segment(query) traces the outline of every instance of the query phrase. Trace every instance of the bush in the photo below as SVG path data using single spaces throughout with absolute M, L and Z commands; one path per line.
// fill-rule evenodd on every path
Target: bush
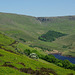
M 18 39 L 24 42 L 25 42 L 27 41 L 22 38 L 20 38 Z
M 27 50 L 24 50 L 24 54 L 28 55 L 26 56 L 30 55 L 31 51 L 29 49 L 25 49 Z

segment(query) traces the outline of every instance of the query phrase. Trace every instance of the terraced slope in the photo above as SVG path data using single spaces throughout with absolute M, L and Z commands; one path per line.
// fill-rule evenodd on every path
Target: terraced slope
M 51 63 L 49 63 L 43 60 L 39 59 L 35 60 L 30 58 L 24 54 L 18 53 L 16 50 L 18 49 L 15 49 L 15 45 L 16 47 L 18 43 L 19 44 L 19 46 L 18 48 L 22 50 L 24 48 L 24 44 L 22 44 L 18 42 L 17 42 L 11 38 L 10 38 L 5 35 L 1 33 L 0 34 L 0 45 L 1 43 L 0 48 L 0 75 L 75 75 L 75 71 L 67 69 L 64 69 L 57 66 Z M 28 47 L 28 49 L 31 47 L 25 46 L 26 50 Z M 35 50 L 33 49 L 31 48 L 31 50 Z M 3 37 L 3 41 L 2 39 Z

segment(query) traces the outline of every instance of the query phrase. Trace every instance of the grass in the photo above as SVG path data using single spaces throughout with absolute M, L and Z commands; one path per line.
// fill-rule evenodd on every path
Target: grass
M 70 54 L 69 50 L 74 50 L 73 51 L 75 50 L 75 41 L 74 37 L 75 39 L 75 33 L 74 35 L 75 31 L 75 16 L 71 16 L 57 17 L 45 17 L 45 18 L 50 20 L 48 21 L 43 21 L 43 22 L 39 20 L 36 19 L 36 17 L 29 16 L 23 15 L 12 14 L 0 13 L 0 31 L 4 32 L 5 34 L 6 32 L 6 35 L 10 36 L 15 39 L 19 41 L 22 41 L 18 39 L 21 38 L 25 40 L 26 40 L 26 44 L 24 41 L 24 44 L 36 46 L 50 49 L 57 50 L 61 52 L 64 52 L 65 49 L 66 51 L 67 49 Z M 69 35 L 59 38 L 52 42 L 43 42 L 38 39 L 38 37 L 42 35 L 43 34 L 47 33 L 49 30 L 53 30 L 64 34 L 68 34 Z M 66 44 L 66 45 L 71 44 L 72 44 L 71 49 L 66 48 L 64 49 L 63 46 L 64 45 Z M 75 56 L 72 52 L 71 55 L 75 57 Z
M 0 34 L 0 36 L 3 36 L 1 37 L 0 38 L 0 39 L 4 38 L 4 41 L 0 41 L 1 45 L 0 50 L 0 75 L 27 75 L 31 74 L 29 75 L 36 73 L 37 70 L 39 71 L 37 73 L 41 73 L 45 72 L 46 74 L 47 75 L 47 73 L 49 73 L 55 75 L 67 75 L 71 73 L 71 74 L 75 75 L 75 71 L 69 69 L 65 69 L 57 66 L 51 63 L 45 61 L 41 59 L 37 59 L 37 60 L 32 59 L 27 56 L 23 54 L 17 53 L 15 47 L 16 49 L 16 47 L 22 51 L 25 49 L 30 49 L 31 51 L 35 50 L 35 49 L 21 43 L 17 42 L 13 43 L 15 40 L 14 41 L 13 39 L 8 37 L 3 34 Z M 37 49 L 37 52 L 40 54 L 44 54 L 42 55 L 46 54 L 40 50 Z M 10 42 L 5 43 L 5 41 L 6 41 L 9 40 Z M 13 41 L 12 43 L 12 39 Z
M 0 45 L 8 45 L 14 42 L 14 40 L 0 33 Z
M 75 74 L 75 71 L 70 70 L 61 68 L 53 64 L 52 64 L 40 59 L 38 61 L 31 59 L 28 57 L 24 55 L 18 55 L 5 51 L 1 49 L 0 48 L 0 53 L 5 56 L 0 57 L 0 61 L 4 64 L 4 62 L 12 62 L 7 64 L 10 64 L 18 68 L 18 69 L 23 68 L 24 68 L 24 66 L 20 64 L 16 64 L 19 63 L 24 63 L 26 68 L 33 68 L 31 69 L 36 70 L 38 68 L 44 67 L 47 68 L 51 68 L 55 70 L 58 74 L 59 75 L 64 75 L 62 74 L 66 75 L 70 73 L 71 73 Z M 6 67 L 5 68 L 1 66 L 0 67 L 1 68 L 0 71 L 1 71 L 0 74 L 1 72 L 7 74 L 13 74 L 11 73 L 16 74 L 18 73 L 18 75 L 19 75 L 19 73 L 18 71 L 13 69 L 14 68 L 10 68 Z M 0 66 L 1 65 L 3 64 L 0 64 Z M 2 70 L 3 68 L 3 72 Z M 12 69 L 12 72 L 11 70 Z M 63 74 L 63 72 L 64 72 L 64 73 Z M 20 74 L 21 74 L 21 73 L 20 72 Z

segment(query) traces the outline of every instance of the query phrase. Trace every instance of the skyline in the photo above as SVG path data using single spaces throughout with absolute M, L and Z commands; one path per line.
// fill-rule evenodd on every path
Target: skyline
M 0 12 L 8 13 L 12 13 L 17 14 L 26 15 L 38 17 L 48 17 L 63 16 L 68 16 L 75 15 L 75 0 L 65 0 L 67 1 L 63 0 L 64 1 L 60 0 L 56 0 L 58 1 L 52 0 L 37 0 L 39 1 L 31 0 L 32 1 L 26 0 L 15 0 L 17 1 L 13 0 L 14 1 L 6 0 L 7 1 L 1 0 L 0 3 Z

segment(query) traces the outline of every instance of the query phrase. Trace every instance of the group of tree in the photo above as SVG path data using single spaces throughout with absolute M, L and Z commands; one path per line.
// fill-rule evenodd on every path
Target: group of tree
M 43 59 L 51 63 L 53 63 L 57 65 L 66 69 L 70 69 L 75 70 L 75 64 L 73 64 L 70 62 L 68 61 L 70 60 L 60 60 L 56 58 L 52 55 L 47 55 L 42 58 Z
M 51 54 L 49 55 L 45 55 L 41 54 L 36 50 L 25 49 L 23 53 L 24 54 L 30 57 L 31 57 L 35 58 L 36 55 L 36 60 L 38 58 L 39 58 L 44 60 L 48 62 L 56 64 L 58 66 L 62 67 L 66 69 L 70 69 L 75 70 L 75 64 L 73 64 L 67 60 L 60 60 L 56 58 L 52 55 Z
M 41 58 L 45 56 L 41 54 L 37 51 L 35 50 L 26 49 L 25 51 L 24 49 L 24 54 L 28 56 L 32 55 L 30 54 L 35 55 L 32 53 L 35 53 L 37 57 L 37 58 Z
M 41 35 L 38 39 L 42 40 L 43 41 L 50 42 L 55 41 L 55 39 L 66 35 L 68 34 L 64 34 L 59 32 L 49 30 L 46 34 Z

